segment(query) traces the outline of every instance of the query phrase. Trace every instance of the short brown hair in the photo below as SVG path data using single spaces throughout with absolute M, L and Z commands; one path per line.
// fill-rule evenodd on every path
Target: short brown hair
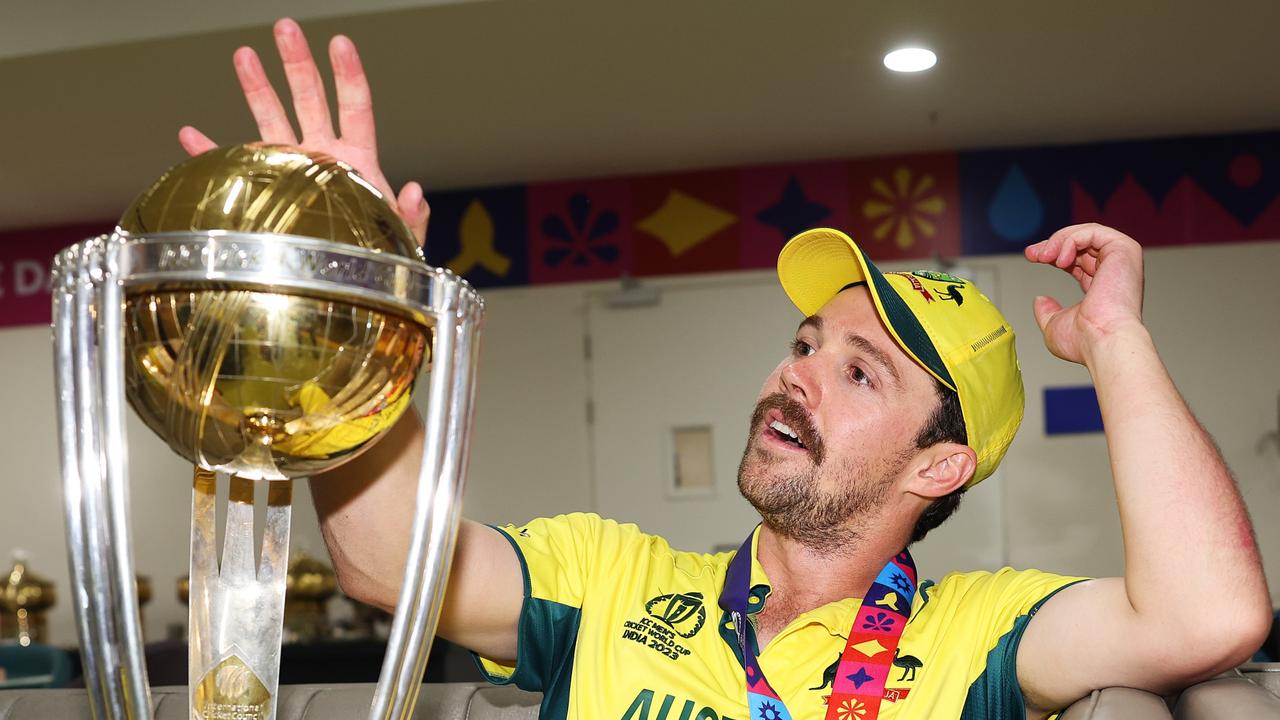
M 916 439 L 917 448 L 922 449 L 943 442 L 966 444 L 968 439 L 962 411 L 957 393 L 944 385 L 935 378 L 934 382 L 939 404 L 932 417 L 925 423 Z M 932 502 L 919 517 L 913 529 L 910 543 L 916 543 L 950 517 L 958 507 L 967 488 L 963 486 Z

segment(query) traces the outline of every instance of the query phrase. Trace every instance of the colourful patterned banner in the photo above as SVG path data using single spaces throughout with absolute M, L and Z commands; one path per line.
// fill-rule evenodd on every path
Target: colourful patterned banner
M 1094 221 L 1118 227 L 1148 246 L 1220 243 L 1280 238 L 1280 133 L 1273 133 L 961 153 L 960 165 L 963 211 L 962 237 L 964 254 L 1015 252 L 1066 224 Z
M 99 235 L 109 230 L 113 223 L 103 223 L 45 228 L 0 233 L 0 327 L 48 324 L 51 318 L 50 271 L 53 258 L 59 250 L 81 240 Z
M 1070 223 L 1096 221 L 1117 227 L 1150 246 L 1280 239 L 1280 131 L 1252 134 L 840 160 L 634 177 L 531 184 L 434 193 L 427 256 L 430 263 L 450 267 L 481 288 L 490 287 L 770 268 L 785 240 L 803 228 L 826 225 L 848 230 L 876 260 L 1012 253 Z M 107 223 L 0 233 L 0 327 L 48 322 L 47 266 L 57 249 L 111 226 Z

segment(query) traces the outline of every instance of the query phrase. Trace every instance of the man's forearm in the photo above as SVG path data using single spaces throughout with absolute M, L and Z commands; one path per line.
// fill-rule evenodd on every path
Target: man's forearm
M 1094 378 L 1106 431 L 1125 544 L 1125 587 L 1135 612 L 1163 627 L 1208 632 L 1225 641 L 1225 627 L 1238 628 L 1246 644 L 1270 622 L 1270 602 L 1247 511 L 1219 451 L 1179 395 L 1144 326 L 1134 323 L 1099 338 L 1087 352 L 1086 364 Z
M 414 515 L 424 426 L 415 411 L 411 409 L 376 445 L 355 459 L 311 481 L 311 490 L 322 532 L 343 591 L 353 598 L 389 610 L 394 608 L 401 584 Z
M 344 592 L 355 599 L 395 612 L 416 509 L 418 478 L 424 434 L 422 420 L 411 410 L 377 445 L 358 458 L 312 481 L 312 492 L 325 541 Z M 462 519 L 438 627 L 439 635 L 489 658 L 515 661 L 517 624 L 523 600 L 523 574 L 515 552 L 505 536 L 491 528 Z

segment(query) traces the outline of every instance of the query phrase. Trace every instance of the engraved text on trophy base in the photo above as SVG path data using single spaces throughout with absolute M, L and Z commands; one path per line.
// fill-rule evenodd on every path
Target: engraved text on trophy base
M 270 693 L 258 677 L 239 657 L 233 655 L 226 658 L 206 674 L 196 689 L 194 700 L 194 709 L 201 720 L 267 720 L 270 710 Z

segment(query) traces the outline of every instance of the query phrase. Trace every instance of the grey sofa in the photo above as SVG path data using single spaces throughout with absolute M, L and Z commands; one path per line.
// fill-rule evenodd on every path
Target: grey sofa
M 1165 699 L 1147 692 L 1124 688 L 1111 688 L 1096 692 L 1073 705 L 1062 715 L 1063 720 L 1203 720 L 1221 718 L 1235 720 L 1280 720 L 1280 663 L 1267 665 L 1247 665 L 1232 673 L 1193 686 L 1176 697 Z M 444 683 L 424 685 L 415 716 L 419 720 L 537 720 L 539 695 L 510 687 L 497 687 L 479 683 Z M 367 717 L 374 686 L 366 684 L 324 686 L 312 685 L 282 686 L 277 720 L 353 720 Z M 90 713 L 83 690 L 0 690 L 0 720 L 90 720 Z M 187 691 L 185 687 L 154 688 L 155 720 L 186 720 Z

